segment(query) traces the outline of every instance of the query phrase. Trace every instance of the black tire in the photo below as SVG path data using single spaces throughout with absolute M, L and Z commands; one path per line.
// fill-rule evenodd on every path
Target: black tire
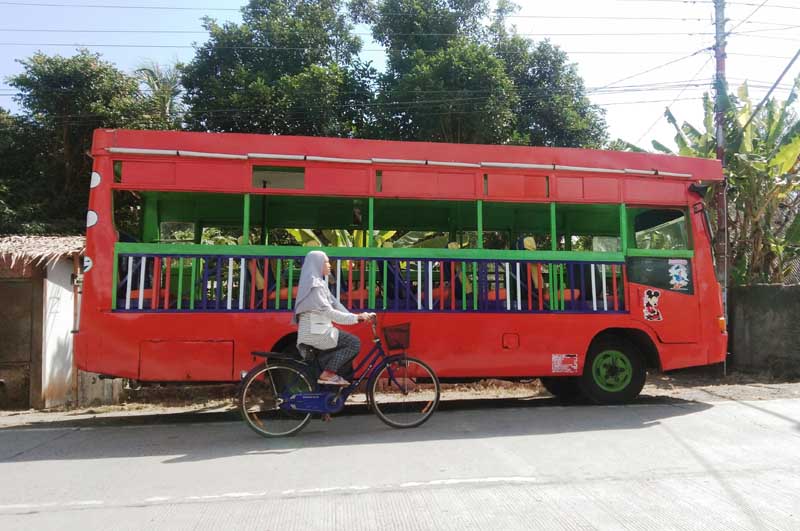
M 579 384 L 579 377 L 541 377 L 540 381 L 547 391 L 555 397 L 564 401 L 575 401 L 583 396 Z
M 623 338 L 602 338 L 593 342 L 586 357 L 582 376 L 578 380 L 580 389 L 585 396 L 594 403 L 603 405 L 622 404 L 631 402 L 638 396 L 644 385 L 646 378 L 646 369 L 641 352 L 630 342 Z
M 421 360 L 403 355 L 396 355 L 388 358 L 373 372 L 367 386 L 367 402 L 380 420 L 391 427 L 400 429 L 418 427 L 428 420 L 433 414 L 438 406 L 441 390 L 438 378 L 432 369 Z M 390 373 L 392 378 L 387 378 Z
M 245 377 L 239 386 L 238 401 L 239 411 L 246 424 L 254 431 L 264 437 L 281 437 L 294 435 L 303 429 L 311 419 L 311 413 L 287 411 L 280 408 L 280 396 L 291 393 L 304 392 L 313 392 L 313 387 L 303 368 L 295 363 L 268 362 L 255 366 Z M 269 406 L 265 410 L 264 403 Z

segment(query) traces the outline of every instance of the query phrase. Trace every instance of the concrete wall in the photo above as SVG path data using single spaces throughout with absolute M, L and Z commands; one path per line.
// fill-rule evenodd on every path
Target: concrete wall
M 77 404 L 80 407 L 84 407 L 114 404 L 118 404 L 125 399 L 125 392 L 123 388 L 123 379 L 119 378 L 110 379 L 106 378 L 102 378 L 97 374 L 83 371 L 79 371 L 78 377 Z
M 84 407 L 119 403 L 124 397 L 123 379 L 103 379 L 96 374 L 79 371 L 74 367 L 73 350 L 73 327 L 77 327 L 80 323 L 74 323 L 74 292 L 72 284 L 73 264 L 72 259 L 62 259 L 47 268 L 47 277 L 45 283 L 45 304 L 43 350 L 42 390 L 44 407 L 49 408 L 69 404 Z
M 75 370 L 73 362 L 73 343 L 72 334 L 74 315 L 74 292 L 72 284 L 73 264 L 71 259 L 61 259 L 47 267 L 47 275 L 45 281 L 45 290 L 42 379 L 43 404 L 46 409 L 75 401 Z
M 729 310 L 731 325 L 730 351 L 733 355 L 731 362 L 734 367 L 745 370 L 770 371 L 776 376 L 792 378 L 800 377 L 800 285 L 789 286 L 779 285 L 758 285 L 731 288 Z

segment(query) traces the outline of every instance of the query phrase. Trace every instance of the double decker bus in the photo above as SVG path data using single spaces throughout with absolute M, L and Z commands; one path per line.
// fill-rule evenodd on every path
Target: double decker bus
M 232 382 L 258 362 L 252 351 L 292 351 L 297 338 L 290 320 L 302 261 L 312 242 L 332 257 L 331 291 L 352 311 L 377 311 L 384 325 L 410 322 L 413 331 L 409 353 L 428 362 L 443 379 L 540 377 L 550 392 L 563 396 L 581 393 L 598 403 L 622 403 L 638 396 L 648 370 L 666 371 L 724 361 L 728 338 L 703 201 L 705 186 L 723 178 L 718 161 L 650 154 L 573 149 L 233 134 L 116 130 L 95 131 L 80 322 L 74 343 L 78 368 L 146 382 Z M 356 329 L 365 345 L 369 343 L 366 330 Z

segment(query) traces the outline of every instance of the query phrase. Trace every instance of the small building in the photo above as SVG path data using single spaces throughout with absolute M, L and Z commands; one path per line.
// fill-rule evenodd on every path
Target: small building
M 78 326 L 80 288 L 81 258 L 84 248 L 84 236 L 0 236 L 0 346 L 0 409 L 50 408 L 78 402 L 78 375 L 73 362 L 73 332 Z

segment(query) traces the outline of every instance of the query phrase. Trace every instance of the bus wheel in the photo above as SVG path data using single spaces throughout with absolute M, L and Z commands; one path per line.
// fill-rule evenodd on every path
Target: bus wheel
M 564 401 L 573 401 L 581 397 L 582 394 L 577 377 L 541 377 L 540 381 L 547 391 L 556 397 Z
M 579 380 L 579 386 L 584 395 L 592 401 L 598 404 L 619 404 L 631 402 L 638 396 L 645 383 L 646 371 L 641 354 L 631 343 L 621 338 L 608 338 L 598 340 L 593 343 L 586 358 L 583 373 Z

